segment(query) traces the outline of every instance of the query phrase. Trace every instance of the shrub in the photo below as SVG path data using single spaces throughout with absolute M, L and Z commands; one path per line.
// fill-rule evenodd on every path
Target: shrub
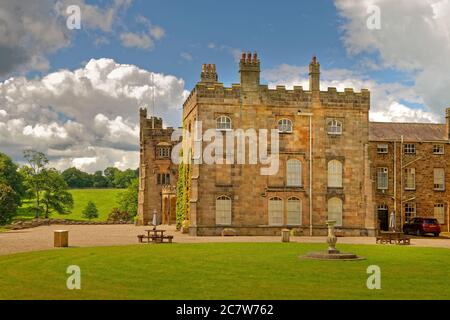
M 113 208 L 111 213 L 110 213 L 108 217 L 108 221 L 113 222 L 127 222 L 132 220 L 134 218 L 127 213 L 129 212 L 123 211 L 122 211 L 118 208 Z
M 94 218 L 98 218 L 99 214 L 98 215 L 98 210 L 95 205 L 92 201 L 89 201 L 86 206 L 82 213 L 83 217 L 87 218 L 90 220 Z
M 12 218 L 15 214 L 18 206 L 17 201 L 18 196 L 14 190 L 8 185 L 0 183 L 0 225 L 8 223 Z

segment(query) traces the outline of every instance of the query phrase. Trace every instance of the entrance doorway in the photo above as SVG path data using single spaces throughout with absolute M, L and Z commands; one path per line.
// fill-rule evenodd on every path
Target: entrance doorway
M 389 229 L 389 213 L 388 206 L 385 204 L 383 204 L 378 206 L 377 214 L 378 214 L 379 229 L 382 231 L 388 231 Z

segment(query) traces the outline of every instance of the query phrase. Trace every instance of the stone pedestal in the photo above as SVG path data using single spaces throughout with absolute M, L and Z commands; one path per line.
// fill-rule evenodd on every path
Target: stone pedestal
M 282 238 L 282 242 L 290 242 L 290 230 L 288 229 L 283 229 L 281 232 Z
M 312 252 L 308 253 L 303 257 L 306 258 L 321 260 L 337 260 L 346 261 L 359 260 L 363 260 L 364 258 L 352 253 L 342 253 L 338 250 L 336 248 L 337 237 L 335 235 L 334 228 L 336 221 L 331 220 L 326 221 L 328 229 L 328 235 L 326 241 L 328 245 L 328 250 L 323 252 Z
M 334 233 L 334 227 L 336 223 L 336 221 L 328 220 L 326 223 L 328 228 L 328 232 L 327 241 L 329 247 L 328 248 L 328 253 L 330 254 L 334 254 L 339 253 L 339 249 L 338 251 L 335 246 L 336 246 L 337 239 Z
M 54 233 L 54 247 L 68 247 L 68 235 L 69 235 L 67 230 L 55 230 Z

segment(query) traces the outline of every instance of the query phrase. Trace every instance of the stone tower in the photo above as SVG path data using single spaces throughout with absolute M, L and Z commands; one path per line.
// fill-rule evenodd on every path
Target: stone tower
M 364 89 L 357 93 L 350 89 L 339 92 L 334 88 L 329 88 L 325 91 L 320 91 L 320 66 L 316 57 L 312 58 L 309 68 L 309 91 L 295 85 L 291 91 L 281 84 L 272 89 L 260 82 L 260 61 L 256 53 L 243 53 L 239 65 L 240 83 L 227 87 L 218 81 L 214 68 L 203 67 L 201 78 L 183 105 L 183 120 L 186 127 L 190 129 L 197 120 L 201 122 L 203 131 L 213 129 L 225 136 L 227 132 L 252 130 L 256 131 L 278 129 L 279 135 L 279 171 L 271 176 L 260 175 L 262 164 L 237 164 L 219 164 L 193 163 L 192 168 L 190 199 L 190 235 L 219 235 L 227 228 L 240 235 L 276 235 L 284 228 L 297 229 L 305 234 L 326 235 L 325 220 L 333 218 L 340 218 L 339 232 L 345 235 L 373 235 L 375 230 L 368 152 L 368 114 L 370 106 L 370 92 Z M 193 139 L 191 147 L 200 146 L 204 150 L 209 144 L 199 139 Z
M 162 119 L 155 117 L 147 118 L 147 109 L 140 109 L 140 160 L 139 175 L 138 216 L 137 225 L 146 225 L 152 222 L 153 211 L 156 210 L 159 223 L 175 223 L 176 216 L 175 212 L 176 208 L 176 199 L 175 188 L 177 180 L 177 165 L 173 164 L 171 160 L 171 150 L 178 141 L 171 141 L 171 137 L 174 130 L 172 127 L 164 128 Z

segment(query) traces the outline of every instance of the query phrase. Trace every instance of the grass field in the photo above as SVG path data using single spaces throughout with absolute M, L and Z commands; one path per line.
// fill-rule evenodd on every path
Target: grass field
M 91 220 L 93 221 L 105 221 L 112 208 L 117 206 L 117 195 L 124 191 L 121 189 L 71 189 L 70 192 L 72 194 L 74 202 L 74 207 L 70 214 L 60 215 L 56 213 L 51 213 L 50 218 L 81 221 L 88 220 L 82 216 L 82 212 L 89 201 L 93 201 L 95 204 L 99 212 L 99 218 Z M 25 202 L 19 210 L 18 215 L 15 219 L 34 219 L 34 213 L 28 209 L 33 204 L 29 202 Z
M 341 250 L 354 252 L 367 258 L 367 260 L 350 262 L 319 261 L 299 259 L 300 255 L 312 250 L 322 250 L 325 246 L 320 244 L 278 243 L 213 243 L 199 244 L 146 245 L 119 247 L 76 248 L 4 256 L 0 256 L 0 299 L 450 299 L 450 253 L 449 249 L 394 246 L 340 245 Z M 66 285 L 67 275 L 66 270 L 69 265 L 78 265 L 81 269 L 81 290 L 67 290 Z M 368 276 L 366 272 L 368 265 L 378 265 L 381 269 L 381 290 L 370 290 L 365 286 Z

